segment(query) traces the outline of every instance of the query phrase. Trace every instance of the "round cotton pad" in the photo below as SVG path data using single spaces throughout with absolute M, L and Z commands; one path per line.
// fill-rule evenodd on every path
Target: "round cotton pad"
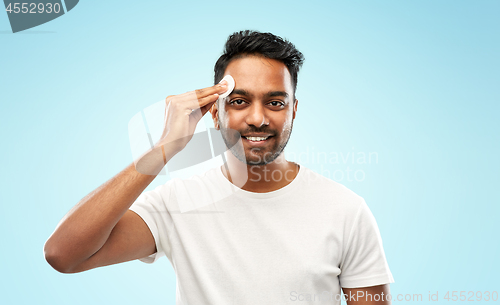
M 235 82 L 232 76 L 231 75 L 227 75 L 220 81 L 226 80 L 227 82 L 228 90 L 225 92 L 219 95 L 219 99 L 222 99 L 228 96 L 233 91 L 235 86 Z

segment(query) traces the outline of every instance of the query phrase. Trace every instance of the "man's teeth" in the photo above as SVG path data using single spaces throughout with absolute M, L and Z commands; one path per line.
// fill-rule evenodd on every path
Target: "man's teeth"
M 262 141 L 267 139 L 269 137 L 244 137 L 247 139 L 251 141 Z

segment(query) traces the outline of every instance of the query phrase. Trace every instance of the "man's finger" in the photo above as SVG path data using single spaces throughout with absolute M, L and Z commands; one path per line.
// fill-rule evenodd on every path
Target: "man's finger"
M 191 116 L 195 118 L 197 122 L 209 111 L 213 104 L 217 101 L 218 95 L 216 94 L 204 98 L 199 101 L 202 103 L 206 103 L 205 105 L 199 108 L 194 109 L 191 113 Z
M 223 82 L 213 86 L 201 89 L 195 90 L 196 94 L 198 99 L 203 98 L 216 93 L 219 94 L 221 94 L 227 91 L 228 87 L 227 86 L 227 82 L 225 81 Z
M 182 104 L 186 106 L 184 107 L 194 110 L 192 109 L 202 108 L 208 104 L 210 104 L 214 102 L 219 98 L 219 94 L 215 93 L 198 99 L 195 98 L 196 95 L 193 91 L 192 94 L 190 98 L 188 97 Z
M 217 100 L 218 96 L 217 94 L 217 98 L 214 100 L 216 101 L 210 102 L 200 108 L 202 113 L 202 116 L 204 116 L 211 108 Z
M 170 101 L 178 103 L 178 105 L 182 105 L 183 108 L 188 109 L 194 109 L 201 108 L 208 104 L 216 101 L 219 95 L 227 91 L 227 86 L 222 86 L 219 84 L 214 86 L 187 92 L 186 93 L 170 97 Z M 167 97 L 167 102 L 169 102 L 168 99 Z
M 199 99 L 198 102 L 197 108 L 199 108 L 202 110 L 203 116 L 209 108 L 212 106 L 214 102 L 216 102 L 219 96 L 218 94 L 212 94 L 212 95 Z

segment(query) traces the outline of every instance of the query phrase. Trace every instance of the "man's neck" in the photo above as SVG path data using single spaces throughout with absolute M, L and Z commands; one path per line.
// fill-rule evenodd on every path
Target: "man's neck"
M 228 153 L 227 163 L 221 166 L 222 171 L 224 175 L 229 181 L 242 189 L 250 192 L 263 193 L 275 191 L 287 185 L 293 181 L 297 175 L 299 170 L 299 165 L 295 163 L 286 160 L 283 153 L 276 159 L 272 162 L 261 166 L 245 164 L 232 155 L 232 153 Z

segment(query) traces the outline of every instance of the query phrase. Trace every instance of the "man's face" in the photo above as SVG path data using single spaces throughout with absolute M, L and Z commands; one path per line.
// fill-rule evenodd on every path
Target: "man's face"
M 282 152 L 290 137 L 297 108 L 298 100 L 293 101 L 293 91 L 290 73 L 287 68 L 281 61 L 253 55 L 233 60 L 228 64 L 224 75 L 231 75 L 235 81 L 235 88 L 231 94 L 212 108 L 211 112 L 216 128 L 221 130 L 222 137 L 236 158 L 250 165 L 264 165 L 274 161 Z M 241 138 L 244 151 L 241 151 L 241 146 L 235 144 Z

